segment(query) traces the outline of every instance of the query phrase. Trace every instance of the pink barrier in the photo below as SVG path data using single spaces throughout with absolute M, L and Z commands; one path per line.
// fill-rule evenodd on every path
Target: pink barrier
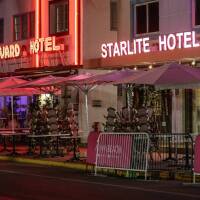
M 194 172 L 196 173 L 200 173 L 200 135 L 196 137 L 195 143 L 195 147 L 194 152 L 195 152 L 194 157 Z
M 99 153 L 98 160 L 98 166 L 106 167 L 123 168 L 130 168 L 131 163 L 132 143 L 132 137 L 129 135 L 121 135 L 107 134 L 105 135 L 101 135 L 99 142 L 98 155 Z
M 88 141 L 87 154 L 87 160 L 86 162 L 90 164 L 95 164 L 96 160 L 96 150 L 97 140 L 99 136 L 100 133 L 96 132 L 90 132 L 88 137 Z

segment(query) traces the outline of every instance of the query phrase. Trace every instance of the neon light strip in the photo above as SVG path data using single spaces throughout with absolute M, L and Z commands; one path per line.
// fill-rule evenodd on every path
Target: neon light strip
M 36 39 L 40 38 L 39 37 L 39 0 L 36 0 L 36 9 L 35 13 L 36 17 L 35 15 L 36 21 L 35 34 Z
M 75 65 L 78 65 L 78 0 L 75 0 L 75 13 L 74 11 L 75 15 L 75 38 L 74 36 L 75 40 L 74 42 L 75 50 L 74 48 L 75 54 L 74 52 L 75 58 Z
M 83 26 L 82 28 L 83 24 L 83 0 L 80 0 L 80 12 L 79 16 L 80 15 L 79 20 L 79 24 L 80 32 L 79 30 L 80 37 L 79 35 L 80 41 L 79 40 L 80 44 L 80 52 L 79 50 L 80 56 L 80 61 L 79 61 L 80 63 L 78 64 L 83 65 Z
M 38 39 L 39 38 L 39 34 L 40 20 L 40 14 L 39 16 L 40 10 L 40 0 L 36 0 L 36 4 L 35 19 L 36 23 L 35 24 L 35 38 Z M 39 56 L 37 53 L 35 59 L 36 57 L 36 67 L 39 67 Z

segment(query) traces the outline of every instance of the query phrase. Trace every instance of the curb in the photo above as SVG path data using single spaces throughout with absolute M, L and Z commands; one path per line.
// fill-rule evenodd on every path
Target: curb
M 4 156 L 0 156 L 0 161 L 7 161 L 19 163 L 29 164 L 33 164 L 47 166 L 58 167 L 62 167 L 64 168 L 77 170 L 84 171 L 86 170 L 86 164 L 79 163 L 65 162 L 61 162 L 51 161 L 36 159 L 32 159 L 17 157 Z
M 50 161 L 46 160 L 34 159 L 18 157 L 4 156 L 0 156 L 0 161 L 6 161 L 19 163 L 30 164 L 40 165 L 44 166 L 59 167 L 76 170 L 82 171 L 86 171 L 87 170 L 86 165 L 85 163 L 81 163 L 65 162 Z M 188 174 L 182 173 L 175 173 L 174 176 L 174 180 L 189 183 L 192 181 L 192 176 Z M 158 174 L 159 178 L 162 180 L 169 180 L 170 178 L 170 173 L 165 171 L 160 171 Z M 123 173 L 121 172 L 122 173 L 117 173 L 117 176 L 121 177 Z M 199 181 L 200 183 L 200 177 L 198 178 L 197 176 L 197 181 Z M 150 176 L 152 175 L 150 172 Z

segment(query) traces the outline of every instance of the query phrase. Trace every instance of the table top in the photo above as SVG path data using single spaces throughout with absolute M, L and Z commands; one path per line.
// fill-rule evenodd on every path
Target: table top
M 14 131 L 30 131 L 30 128 L 15 128 L 14 127 Z M 13 129 L 11 128 L 0 128 L 0 132 L 3 131 L 12 131 Z
M 25 135 L 29 135 L 29 133 L 21 132 L 14 132 L 10 131 L 12 132 L 6 131 L 8 132 L 3 132 L 1 133 L 0 131 L 0 135 L 10 137 L 8 136 L 12 136 Z
M 83 136 L 64 136 L 60 138 L 67 139 L 74 139 L 83 138 Z
M 66 137 L 72 137 L 68 134 L 46 134 L 42 135 L 28 135 L 28 137 L 35 138 L 49 137 L 63 137 L 61 136 Z
M 26 135 L 30 134 L 30 129 L 28 128 L 14 128 L 14 130 L 11 128 L 0 128 L 0 135 L 5 136 L 7 136 L 11 135 L 9 136 L 16 135 Z

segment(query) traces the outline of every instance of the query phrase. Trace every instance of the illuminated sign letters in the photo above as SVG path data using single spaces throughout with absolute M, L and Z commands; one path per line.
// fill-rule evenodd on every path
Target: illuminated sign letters
M 36 54 L 40 52 L 44 52 L 57 51 L 61 50 L 61 46 L 56 45 L 55 38 L 56 37 L 49 37 L 45 38 L 40 38 L 33 41 L 30 41 L 30 54 Z
M 41 38 L 30 41 L 30 50 L 29 48 L 30 54 L 37 54 L 41 52 L 50 52 L 59 51 L 64 49 L 64 45 L 63 44 L 59 45 L 56 45 L 56 37 L 52 36 L 54 37 Z M 22 51 L 21 47 L 18 43 L 15 44 L 0 46 L 0 60 L 5 59 L 16 58 L 20 56 Z
M 17 44 L 11 44 L 13 45 L 9 45 L 1 46 L 0 49 L 0 59 L 2 59 L 15 58 L 19 56 L 21 51 L 20 46 Z
M 105 43 L 101 45 L 101 54 L 102 58 L 113 57 L 131 55 L 151 52 L 150 39 L 149 37 L 145 37 L 143 38 L 139 38 L 135 39 L 132 41 L 122 41 L 118 43 L 117 42 L 113 43 Z M 158 43 L 159 43 L 158 47 L 158 51 L 167 51 L 167 50 L 171 51 L 175 49 L 180 49 L 191 48 L 200 47 L 200 43 L 196 39 L 196 35 L 195 31 L 191 31 L 193 32 L 185 32 L 173 34 L 165 35 L 160 35 L 158 38 Z

